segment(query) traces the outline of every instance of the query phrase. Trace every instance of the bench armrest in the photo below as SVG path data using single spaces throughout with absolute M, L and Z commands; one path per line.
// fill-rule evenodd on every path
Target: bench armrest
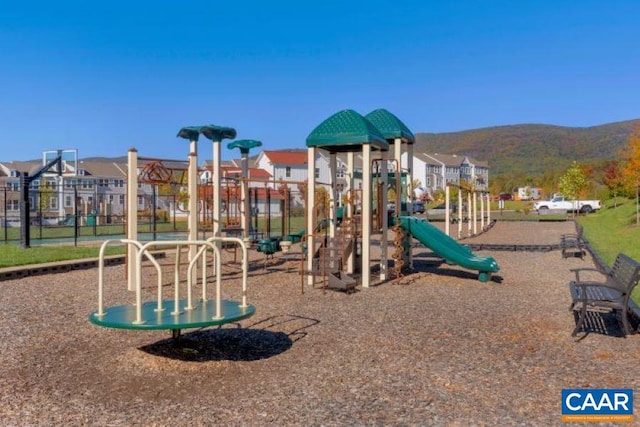
M 601 274 L 603 276 L 607 276 L 606 274 L 599 269 L 595 268 L 587 267 L 583 268 L 579 268 L 569 270 L 575 273 L 576 280 L 576 283 L 581 282 L 579 276 L 581 271 L 582 272 L 597 272 Z

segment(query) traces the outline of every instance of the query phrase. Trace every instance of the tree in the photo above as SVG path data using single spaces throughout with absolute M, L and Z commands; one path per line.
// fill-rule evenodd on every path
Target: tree
M 49 211 L 52 207 L 52 198 L 55 194 L 54 190 L 51 185 L 45 184 L 45 180 L 42 180 L 39 189 L 38 208 L 40 212 Z
M 560 189 L 565 197 L 568 197 L 576 200 L 576 205 L 579 198 L 587 187 L 588 183 L 587 180 L 587 176 L 583 168 L 575 161 L 574 161 L 572 165 L 560 179 L 559 184 Z M 577 204 L 575 211 L 577 210 Z
M 614 207 L 617 207 L 617 197 L 623 189 L 624 185 L 624 181 L 619 161 L 613 160 L 606 163 L 602 172 L 601 179 L 604 185 L 608 188 L 610 193 L 614 199 Z
M 640 225 L 640 157 L 640 127 L 636 127 L 630 136 L 628 144 L 622 153 L 623 157 L 621 172 L 625 185 L 625 187 L 633 191 L 635 190 L 636 198 L 636 224 Z

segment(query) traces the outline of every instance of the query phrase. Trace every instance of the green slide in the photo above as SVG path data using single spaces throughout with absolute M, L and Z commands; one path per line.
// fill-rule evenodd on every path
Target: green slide
M 399 219 L 403 228 L 412 236 L 439 256 L 445 259 L 446 263 L 459 265 L 465 268 L 479 271 L 479 281 L 484 282 L 489 280 L 492 272 L 499 272 L 499 266 L 493 257 L 474 255 L 469 247 L 462 245 L 428 222 L 422 219 L 402 215 Z

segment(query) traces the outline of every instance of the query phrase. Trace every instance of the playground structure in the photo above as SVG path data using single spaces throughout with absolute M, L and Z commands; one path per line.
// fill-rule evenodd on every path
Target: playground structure
M 141 329 L 145 330 L 170 329 L 175 339 L 179 336 L 182 329 L 218 325 L 240 320 L 252 316 L 256 309 L 247 303 L 247 279 L 248 259 L 247 248 L 242 240 L 235 238 L 212 238 L 205 241 L 192 240 L 166 241 L 154 241 L 143 244 L 134 240 L 125 239 L 105 241 L 101 246 L 99 258 L 98 309 L 89 315 L 89 320 L 96 325 L 122 329 Z M 104 271 L 105 249 L 112 244 L 126 244 L 135 255 L 135 303 L 110 307 L 105 310 L 105 275 Z M 242 302 L 223 299 L 221 281 L 221 262 L 220 245 L 223 241 L 239 245 L 242 249 Z M 163 300 L 163 291 L 164 281 L 162 268 L 151 250 L 159 247 L 166 249 L 175 246 L 175 257 L 173 285 L 174 295 L 173 299 Z M 155 269 L 157 278 L 156 301 L 143 302 L 143 277 L 142 270 L 143 258 L 148 259 Z M 181 256 L 183 247 L 196 248 L 196 254 L 189 262 L 186 277 L 186 299 L 181 299 L 181 283 L 180 272 Z M 210 250 L 213 255 L 213 274 L 216 280 L 214 297 L 210 298 L 207 280 L 207 256 Z M 200 271 L 201 293 L 200 298 L 194 298 L 194 293 L 198 271 Z
M 321 270 L 345 269 L 347 274 L 360 270 L 362 288 L 368 288 L 371 284 L 371 236 L 374 231 L 372 225 L 373 211 L 372 176 L 372 163 L 374 159 L 380 160 L 380 175 L 382 188 L 387 188 L 388 154 L 393 146 L 395 165 L 401 165 L 402 150 L 406 146 L 408 162 L 407 173 L 411 175 L 414 136 L 402 122 L 386 110 L 377 110 L 364 117 L 352 110 L 343 110 L 330 117 L 316 127 L 307 138 L 308 158 L 308 177 L 307 206 L 316 206 L 316 184 L 325 185 L 329 192 L 329 221 L 328 234 L 326 238 L 313 233 L 307 236 L 307 252 L 306 270 L 309 276 L 308 283 L 313 285 L 315 276 Z M 336 192 L 336 158 L 338 153 L 347 153 L 347 177 L 349 191 L 354 195 L 355 153 L 362 155 L 362 181 L 361 198 L 353 203 L 348 203 L 339 230 L 337 226 Z M 381 190 L 379 206 L 379 230 L 382 234 L 380 241 L 380 282 L 388 279 L 387 239 L 388 225 L 387 192 Z M 319 148 L 329 153 L 330 183 L 318 183 L 315 178 L 316 152 Z M 395 207 L 397 215 L 401 214 L 400 209 L 405 198 L 401 189 L 397 183 Z M 338 260 L 333 257 L 322 263 L 322 252 L 336 253 L 336 243 L 344 250 Z M 307 216 L 307 230 L 316 230 L 318 218 L 310 212 Z M 411 265 L 410 251 L 403 251 L 403 263 Z M 406 213 L 411 214 L 411 203 L 405 203 Z M 400 169 L 396 174 L 398 184 L 400 178 Z M 319 263 L 328 264 L 319 269 Z
M 413 191 L 411 175 L 414 135 L 397 117 L 385 110 L 376 110 L 364 117 L 352 110 L 344 110 L 330 117 L 315 128 L 307 139 L 308 181 L 296 183 L 305 201 L 306 230 L 293 232 L 285 216 L 291 209 L 290 181 L 281 182 L 277 192 L 282 198 L 282 236 L 272 237 L 268 225 L 266 238 L 258 239 L 251 226 L 252 212 L 248 157 L 249 150 L 263 145 L 258 140 L 242 140 L 229 143 L 228 149 L 239 148 L 242 156 L 242 172 L 240 177 L 222 179 L 220 142 L 226 138 L 235 139 L 236 130 L 212 125 L 182 128 L 177 136 L 189 140 L 190 145 L 187 166 L 167 166 L 167 160 L 138 157 L 136 149 L 129 149 L 128 159 L 127 202 L 129 207 L 136 207 L 138 182 L 179 186 L 188 186 L 187 216 L 188 234 L 186 240 L 139 242 L 137 238 L 137 209 L 127 208 L 127 239 L 105 241 L 101 249 L 98 310 L 90 315 L 91 322 L 102 326 L 133 329 L 169 329 L 178 337 L 181 329 L 226 323 L 251 316 L 255 310 L 246 300 L 248 262 L 247 249 L 252 241 L 257 241 L 257 249 L 267 257 L 282 249 L 288 252 L 292 243 L 302 241 L 301 276 L 303 292 L 305 275 L 308 284 L 314 285 L 317 276 L 324 276 L 326 288 L 352 292 L 357 283 L 350 275 L 360 272 L 360 285 L 365 288 L 372 286 L 371 249 L 371 234 L 380 233 L 379 281 L 389 280 L 388 237 L 389 225 L 394 231 L 393 272 L 397 279 L 406 267 L 412 268 L 411 237 L 415 238 L 451 263 L 479 271 L 479 280 L 486 281 L 500 268 L 492 257 L 479 257 L 449 237 L 449 186 L 446 190 L 446 234 L 412 216 Z M 127 245 L 127 289 L 136 295 L 135 304 L 104 308 L 104 249 L 115 243 Z M 242 248 L 242 302 L 224 300 L 221 291 L 220 251 L 224 243 Z M 208 193 L 198 188 L 197 143 L 201 134 L 213 142 L 213 159 L 211 173 L 211 200 L 201 200 Z M 162 270 L 149 249 L 175 247 L 174 296 L 173 301 L 164 301 L 162 295 Z M 145 257 L 155 267 L 158 280 L 156 302 L 143 302 L 142 264 Z M 346 153 L 348 185 L 345 205 L 338 199 L 336 189 L 336 161 L 338 153 Z M 329 152 L 330 182 L 316 181 L 316 150 Z M 186 287 L 187 299 L 181 299 L 179 270 L 182 250 L 188 248 Z M 211 238 L 199 239 L 199 211 L 205 218 L 207 210 L 211 212 Z M 216 284 L 215 298 L 209 299 L 207 289 L 207 264 L 212 263 Z M 473 231 L 475 235 L 478 193 L 465 187 L 469 207 L 473 206 Z M 356 152 L 361 158 L 361 189 L 354 186 Z M 394 211 L 389 213 L 387 191 L 391 180 L 395 190 Z M 202 294 L 195 304 L 192 293 L 199 280 L 202 286 Z M 480 194 L 481 226 L 484 227 L 484 195 Z M 407 168 L 401 168 L 404 149 L 407 154 Z M 272 190 L 263 182 L 267 201 Z M 238 237 L 223 237 L 222 232 L 234 232 Z M 461 234 L 462 214 L 460 209 L 458 225 Z M 267 209 L 265 220 L 270 224 L 271 216 Z M 462 191 L 458 191 L 459 203 L 462 207 Z M 139 172 L 139 160 L 146 162 Z M 260 188 L 254 188 L 255 200 Z M 226 220 L 222 218 L 223 210 L 227 212 Z M 240 217 L 231 219 L 232 212 Z
M 315 230 L 305 237 L 307 250 L 302 272 L 308 276 L 307 284 L 314 285 L 316 276 L 322 275 L 329 279 L 327 285 L 346 290 L 351 282 L 349 275 L 359 271 L 362 288 L 372 286 L 371 265 L 371 234 L 380 232 L 380 249 L 379 282 L 389 279 L 388 262 L 388 232 L 390 224 L 395 232 L 392 273 L 398 278 L 406 268 L 412 268 L 411 238 L 414 237 L 426 246 L 431 248 L 448 262 L 479 271 L 479 280 L 488 281 L 492 273 L 500 269 L 491 257 L 476 257 L 469 249 L 450 239 L 450 188 L 446 187 L 446 233 L 438 233 L 411 218 L 413 197 L 412 179 L 414 135 L 398 118 L 386 110 L 380 109 L 363 116 L 352 110 L 340 111 L 319 124 L 307 137 L 308 165 L 307 206 L 315 207 L 318 194 L 315 186 L 323 186 L 328 192 L 328 228 L 319 234 L 320 216 L 312 207 L 307 212 L 307 230 Z M 338 153 L 346 153 L 347 159 L 348 200 L 340 222 L 337 215 L 336 170 L 336 157 Z M 479 198 L 481 209 L 481 227 L 485 228 L 484 202 L 488 194 L 476 191 L 470 186 L 461 186 L 458 195 L 461 207 L 463 189 L 467 194 L 467 209 L 470 214 L 469 234 L 477 234 L 477 204 Z M 330 183 L 318 182 L 315 177 L 317 149 L 329 153 Z M 391 215 L 388 210 L 387 192 L 391 177 L 395 185 L 394 211 Z M 356 152 L 361 159 L 361 188 L 358 193 L 354 185 Z M 459 238 L 462 233 L 462 210 L 458 211 Z M 406 150 L 406 167 L 402 167 L 402 154 Z
M 190 141 L 189 163 L 186 171 L 189 198 L 188 203 L 188 236 L 187 240 L 165 241 L 154 241 L 143 244 L 137 241 L 137 210 L 129 208 L 127 212 L 127 239 L 108 240 L 101 246 L 98 293 L 98 310 L 89 316 L 90 321 L 100 326 L 131 329 L 168 329 L 173 331 L 173 337 L 179 337 L 181 329 L 223 324 L 249 317 L 255 312 L 255 308 L 247 303 L 246 289 L 247 285 L 248 257 L 245 241 L 237 238 L 221 237 L 221 197 L 221 178 L 220 171 L 221 155 L 220 144 L 223 138 L 236 138 L 235 129 L 211 125 L 198 127 L 184 127 L 177 135 Z M 213 141 L 213 236 L 206 240 L 198 240 L 198 225 L 197 220 L 198 202 L 197 198 L 198 192 L 197 141 L 200 134 Z M 104 250 L 113 243 L 125 244 L 127 248 L 127 290 L 135 293 L 135 304 L 104 308 Z M 242 302 L 223 300 L 221 286 L 221 258 L 220 249 L 225 241 L 242 247 Z M 159 247 L 165 248 L 175 246 L 174 287 L 174 300 L 163 301 L 163 270 L 149 249 Z M 142 287 L 143 280 L 142 269 L 143 258 L 148 259 L 155 268 L 158 280 L 156 302 L 143 302 Z M 130 179 L 138 176 L 138 161 L 137 150 L 131 148 L 128 155 L 127 201 L 129 207 L 137 206 L 137 195 L 138 179 Z M 186 283 L 187 300 L 180 300 L 180 278 L 179 273 L 182 248 L 188 246 L 188 265 Z M 209 251 L 213 253 L 213 274 L 216 279 L 215 298 L 209 299 L 207 289 L 207 255 Z M 146 179 L 167 182 L 173 179 L 167 168 L 162 168 L 157 164 L 147 170 Z M 202 271 L 200 278 L 202 286 L 201 298 L 194 304 L 192 292 L 198 281 L 197 271 Z

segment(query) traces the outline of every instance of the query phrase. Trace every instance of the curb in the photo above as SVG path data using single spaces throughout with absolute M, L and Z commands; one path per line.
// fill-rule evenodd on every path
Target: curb
M 86 259 L 61 261 L 52 263 L 37 264 L 4 268 L 0 270 L 0 281 L 16 279 L 31 276 L 58 273 L 62 273 L 71 271 L 84 269 L 97 268 L 99 260 L 98 258 L 90 258 Z M 111 266 L 123 264 L 125 261 L 125 255 L 111 255 L 105 257 L 105 266 Z

